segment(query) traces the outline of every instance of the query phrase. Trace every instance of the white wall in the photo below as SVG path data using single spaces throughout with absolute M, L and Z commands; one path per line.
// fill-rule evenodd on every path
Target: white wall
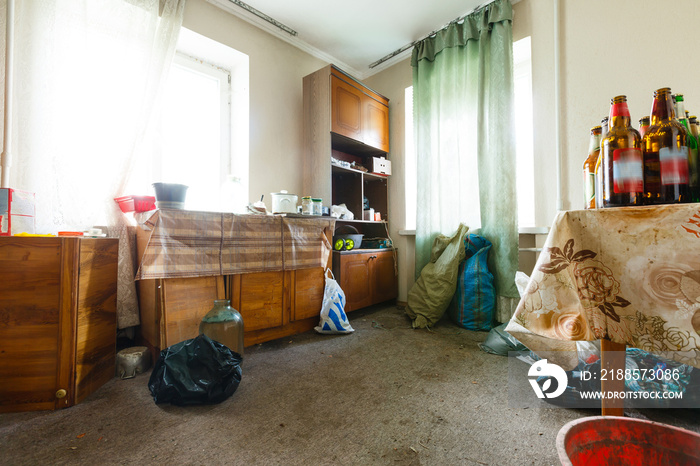
M 259 200 L 263 194 L 267 205 L 271 209 L 270 193 L 285 189 L 302 197 L 302 168 L 303 164 L 302 135 L 302 77 L 328 64 L 203 0 L 187 0 L 183 23 L 184 27 L 231 47 L 250 56 L 250 172 L 249 201 Z
M 560 0 L 561 96 L 562 188 L 563 209 L 580 209 L 582 194 L 581 168 L 588 146 L 589 130 L 608 114 L 610 99 L 616 95 L 627 94 L 633 122 L 649 112 L 654 89 L 667 86 L 685 95 L 687 110 L 700 114 L 700 87 L 693 85 L 700 81 L 700 57 L 692 44 L 700 21 L 700 2 L 693 0 L 661 2 L 655 0 L 575 1 Z M 188 0 L 183 26 L 250 55 L 250 153 L 251 171 L 250 200 L 284 189 L 301 195 L 302 173 L 302 77 L 327 64 L 202 0 Z M 533 104 L 536 187 L 536 225 L 549 226 L 557 212 L 554 125 L 554 0 L 521 0 L 514 5 L 513 39 L 518 40 L 529 35 L 532 39 Z M 406 59 L 366 79 L 366 84 L 390 99 L 391 158 L 393 174 L 389 183 L 390 207 L 390 233 L 400 251 L 399 300 L 404 302 L 413 280 L 413 240 L 397 233 L 405 227 L 403 194 L 404 108 L 404 89 L 413 83 L 410 62 Z
M 581 169 L 587 152 L 590 129 L 608 115 L 611 97 L 626 94 L 634 126 L 642 116 L 649 114 L 654 91 L 661 87 L 671 87 L 672 91 L 684 94 L 687 108 L 692 114 L 700 114 L 700 89 L 698 85 L 700 65 L 695 46 L 700 15 L 700 3 L 696 0 L 675 0 L 671 2 L 648 0 L 603 0 L 571 1 L 559 0 L 560 6 L 561 90 L 562 116 L 561 121 L 563 206 L 565 210 L 581 208 L 583 193 Z M 554 55 L 553 45 L 554 0 L 522 0 L 514 6 L 514 41 L 527 36 L 532 36 L 534 115 L 535 126 L 534 131 L 537 216 L 538 225 L 549 225 L 556 214 L 554 119 L 553 81 Z
M 389 231 L 394 244 L 398 249 L 399 279 L 399 290 L 398 301 L 407 302 L 407 294 L 414 281 L 415 259 L 415 236 L 401 236 L 398 231 L 406 229 L 405 182 L 404 165 L 405 137 L 405 88 L 412 86 L 412 71 L 410 59 L 406 59 L 364 80 L 365 84 L 389 99 L 390 129 L 390 147 L 389 158 L 392 163 L 392 174 L 388 181 L 389 191 Z

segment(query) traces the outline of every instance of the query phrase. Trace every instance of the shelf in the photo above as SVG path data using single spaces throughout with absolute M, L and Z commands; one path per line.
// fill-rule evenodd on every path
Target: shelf
M 387 153 L 381 150 L 344 136 L 337 133 L 331 132 L 331 143 L 333 148 L 340 151 L 363 157 L 387 157 Z
M 377 224 L 377 225 L 381 224 L 385 224 L 388 222 L 384 220 L 380 221 L 376 221 L 356 220 L 340 219 L 336 219 L 337 222 L 355 223 L 370 224 Z
M 385 180 L 388 179 L 389 175 L 377 174 L 378 173 L 365 172 L 361 170 L 356 169 L 342 166 L 334 164 L 331 164 L 333 171 L 343 171 L 353 173 L 358 173 L 372 178 L 381 179 Z
M 372 249 L 359 248 L 353 249 L 349 251 L 333 251 L 334 254 L 346 255 L 357 254 L 369 253 L 384 252 L 391 252 L 395 251 L 395 248 L 376 248 Z

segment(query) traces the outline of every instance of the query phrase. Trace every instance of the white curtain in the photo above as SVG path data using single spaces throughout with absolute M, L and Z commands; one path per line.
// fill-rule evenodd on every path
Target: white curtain
M 125 220 L 113 198 L 125 194 L 143 194 L 147 191 L 128 192 L 132 186 L 138 186 L 130 175 L 134 173 L 140 146 L 174 53 L 184 11 L 185 0 L 15 0 L 14 71 L 14 159 L 10 174 L 10 187 L 36 193 L 36 225 L 38 233 L 56 233 L 61 230 L 80 231 L 95 226 L 107 226 L 111 236 L 120 236 L 120 257 L 118 301 L 118 327 L 123 328 L 140 324 L 133 278 L 134 274 Z M 1 13 L 5 16 L 5 1 L 0 1 Z

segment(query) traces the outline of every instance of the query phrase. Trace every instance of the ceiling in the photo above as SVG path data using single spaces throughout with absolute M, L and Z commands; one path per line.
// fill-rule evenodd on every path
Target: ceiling
M 370 69 L 369 65 L 446 25 L 451 21 L 468 13 L 491 0 L 443 0 L 431 2 L 423 0 L 354 0 L 350 2 L 334 0 L 297 0 L 291 1 L 269 0 L 246 0 L 242 6 L 239 0 L 207 0 L 212 3 L 262 28 L 286 41 L 344 69 L 361 79 L 365 78 L 410 55 L 411 49 L 384 63 Z M 297 35 L 292 35 L 262 19 L 253 12 L 246 9 L 246 5 L 295 31 Z

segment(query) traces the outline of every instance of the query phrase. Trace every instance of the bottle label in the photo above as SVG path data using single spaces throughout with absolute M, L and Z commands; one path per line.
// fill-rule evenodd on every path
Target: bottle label
M 680 146 L 682 147 L 662 148 L 659 149 L 661 180 L 662 185 L 688 184 L 689 179 L 689 171 L 688 162 L 689 152 L 687 146 Z
M 624 148 L 613 150 L 613 189 L 615 194 L 624 193 L 638 193 L 643 192 L 644 187 L 643 172 L 643 159 L 641 150 L 634 148 Z
M 585 207 L 589 209 L 589 206 L 594 205 L 595 195 L 595 173 L 585 171 L 584 176 Z
M 616 116 L 630 117 L 630 114 L 627 102 L 616 103 L 612 104 L 610 112 L 610 117 L 618 117 Z

